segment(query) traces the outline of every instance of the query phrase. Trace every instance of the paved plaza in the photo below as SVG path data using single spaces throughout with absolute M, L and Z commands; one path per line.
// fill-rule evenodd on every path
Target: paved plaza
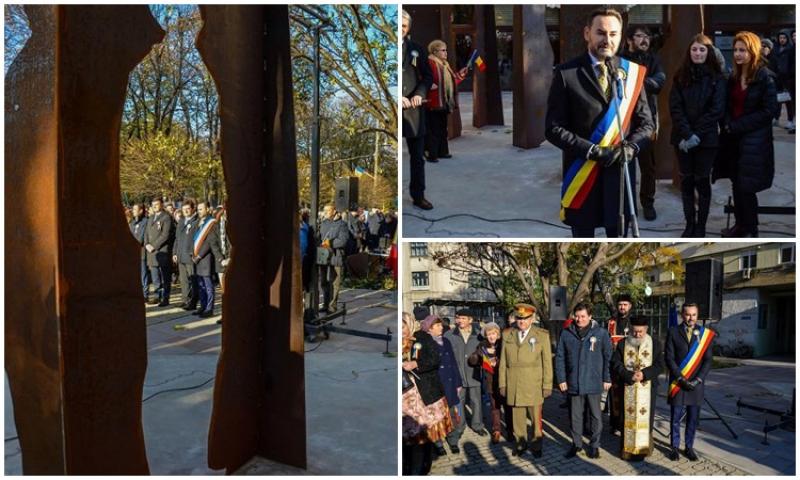
M 426 197 L 434 206 L 434 210 L 424 211 L 413 206 L 408 192 L 409 158 L 403 142 L 402 189 L 403 214 L 402 233 L 404 238 L 444 238 L 448 237 L 505 238 L 563 237 L 570 235 L 570 229 L 559 220 L 559 204 L 561 184 L 561 151 L 546 141 L 538 148 L 525 150 L 512 146 L 512 93 L 503 92 L 504 126 L 488 126 L 478 129 L 472 126 L 472 93 L 459 93 L 462 136 L 449 142 L 452 158 L 425 164 Z M 795 206 L 795 136 L 776 126 L 774 130 L 775 138 L 776 174 L 771 189 L 758 194 L 760 206 Z M 641 237 L 678 237 L 685 227 L 679 188 L 673 187 L 670 179 L 657 182 L 655 205 L 659 218 L 651 222 L 639 216 Z M 712 186 L 712 205 L 707 227 L 707 237 L 718 237 L 727 220 L 723 208 L 731 194 L 730 180 L 720 180 Z M 795 219 L 793 215 L 761 215 L 759 228 L 762 237 L 795 237 Z M 603 235 L 602 229 L 597 229 L 597 235 Z
M 512 443 L 504 439 L 497 445 L 491 444 L 489 436 L 479 436 L 468 427 L 460 441 L 461 453 L 436 458 L 430 474 L 439 475 L 795 475 L 795 432 L 781 429 L 769 434 L 769 445 L 762 445 L 764 422 L 776 423 L 777 417 L 742 409 L 742 415 L 736 415 L 736 401 L 740 398 L 749 403 L 776 408 L 790 408 L 794 384 L 795 370 L 793 362 L 745 361 L 737 367 L 712 370 L 707 379 L 708 398 L 740 438 L 734 440 L 719 420 L 709 420 L 713 413 L 704 405 L 695 445 L 701 460 L 692 463 L 682 456 L 679 461 L 672 462 L 664 456 L 669 446 L 669 410 L 661 387 L 654 433 L 655 452 L 641 462 L 628 462 L 619 458 L 620 438 L 609 431 L 607 414 L 603 416 L 604 425 L 599 459 L 589 459 L 584 452 L 569 460 L 562 457 L 571 444 L 568 425 L 567 409 L 560 407 L 564 397 L 558 392 L 544 403 L 544 437 L 543 457 L 535 460 L 529 451 L 520 457 L 512 457 Z
M 397 357 L 384 357 L 386 342 L 341 334 L 334 333 L 321 344 L 305 343 L 307 439 L 308 469 L 302 470 L 256 458 L 238 472 L 242 474 L 282 474 L 289 475 L 322 474 L 395 475 L 397 471 Z M 223 475 L 224 471 L 207 468 L 207 442 L 213 391 L 222 327 L 216 323 L 221 314 L 221 306 L 217 305 L 214 318 L 201 319 L 177 307 L 180 302 L 179 290 L 174 288 L 170 307 L 147 306 L 148 365 L 143 395 L 143 425 L 150 473 L 161 475 Z M 343 290 L 339 298 L 348 306 L 347 325 L 351 329 L 384 334 L 389 326 L 395 332 L 397 321 L 397 292 L 381 290 Z M 21 455 L 14 422 L 11 397 L 5 381 L 5 439 L 5 474 L 21 475 Z M 369 420 L 369 428 L 353 420 L 356 412 Z M 390 351 L 397 352 L 396 334 L 389 346 Z M 217 289 L 217 301 L 222 297 Z

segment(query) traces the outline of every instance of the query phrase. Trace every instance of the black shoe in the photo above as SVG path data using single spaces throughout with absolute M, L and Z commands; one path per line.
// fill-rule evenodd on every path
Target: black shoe
M 446 154 L 442 155 L 439 155 L 439 158 L 443 158 L 447 159 L 452 158 L 452 155 L 450 154 Z
M 425 210 L 429 210 L 433 209 L 433 205 L 427 200 L 424 198 L 420 198 L 422 199 L 414 199 L 413 204 L 415 206 L 421 209 Z
M 527 448 L 527 442 L 523 440 L 519 440 L 521 441 L 517 441 L 514 451 L 512 454 L 514 456 L 521 456 L 523 455 Z
M 679 453 L 677 448 L 673 447 L 670 450 L 666 455 L 668 459 L 672 461 L 676 461 L 679 460 Z
M 221 325 L 222 324 L 222 320 L 221 318 L 219 319 L 215 322 L 217 325 Z
M 169 302 L 165 300 L 166 301 L 162 301 L 156 306 L 160 307 L 164 307 L 169 306 Z
M 657 214 L 653 206 L 649 205 L 650 206 L 643 206 L 644 216 L 645 220 L 649 221 L 653 221 L 657 218 Z
M 186 311 L 192 311 L 197 309 L 197 306 L 195 305 L 182 305 L 181 308 Z
M 590 458 L 595 459 L 599 459 L 600 457 L 599 448 L 594 448 L 590 447 L 588 448 L 587 449 L 587 456 Z
M 734 238 L 741 237 L 743 233 L 743 228 L 738 225 L 739 224 L 734 224 L 734 226 L 730 228 L 723 228 L 721 231 L 721 236 L 724 238 Z
M 460 447 L 459 449 L 458 445 L 450 445 L 450 449 L 453 454 L 459 454 L 460 452 Z
M 705 224 L 696 224 L 694 230 L 693 234 L 694 233 L 693 237 L 696 238 L 703 238 L 707 235 L 706 234 Z
M 684 456 L 691 461 L 698 461 L 698 457 L 695 452 L 692 448 L 687 447 L 684 451 Z
M 440 445 L 436 445 L 435 447 L 435 451 L 438 456 L 445 456 L 448 454 L 447 453 L 444 447 Z
M 154 305 L 158 305 L 160 302 L 160 300 L 156 299 L 152 299 L 154 300 L 149 300 L 148 299 L 147 304 Z
M 205 310 L 199 309 L 195 311 L 194 310 L 193 315 L 199 316 L 203 314 Z
M 564 458 L 568 458 L 567 459 L 575 457 L 581 450 L 581 448 L 579 447 L 573 446 L 564 454 Z
M 200 314 L 199 315 L 200 318 L 209 318 L 215 315 L 213 311 L 207 311 L 209 312 L 204 312 Z
M 687 224 L 684 230 L 681 235 L 681 238 L 694 238 L 695 236 L 695 225 L 693 224 Z
M 433 158 L 430 157 L 426 158 L 426 160 L 431 163 L 437 163 L 439 162 L 438 158 Z

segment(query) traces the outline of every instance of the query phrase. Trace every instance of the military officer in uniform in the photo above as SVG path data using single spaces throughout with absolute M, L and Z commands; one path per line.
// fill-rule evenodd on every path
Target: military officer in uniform
M 679 458 L 680 434 L 681 421 L 685 413 L 686 422 L 685 431 L 685 456 L 691 461 L 697 461 L 698 457 L 693 448 L 695 433 L 704 399 L 704 381 L 712 366 L 712 344 L 715 333 L 710 329 L 697 325 L 698 315 L 698 304 L 688 303 L 682 306 L 681 313 L 683 320 L 681 324 L 669 329 L 665 343 L 664 352 L 665 363 L 669 373 L 668 403 L 670 407 L 671 419 L 671 450 L 666 456 L 676 462 Z
M 501 396 L 505 397 L 507 405 L 512 408 L 513 435 L 515 440 L 515 456 L 521 455 L 527 447 L 528 440 L 527 429 L 527 418 L 531 418 L 534 433 L 530 448 L 535 458 L 542 457 L 542 406 L 545 398 L 552 394 L 553 374 L 550 338 L 547 330 L 532 326 L 535 310 L 532 305 L 520 303 L 515 306 L 515 328 L 509 329 L 503 333 L 503 348 L 500 355 L 498 385 Z
M 628 159 L 633 193 L 635 198 L 636 177 L 634 158 L 649 142 L 654 128 L 644 89 L 644 67 L 615 56 L 622 38 L 622 16 L 614 9 L 598 9 L 590 15 L 583 30 L 589 51 L 579 57 L 556 67 L 549 94 L 545 133 L 546 139 L 563 151 L 565 165 L 561 203 L 561 218 L 572 230 L 573 237 L 593 237 L 595 228 L 604 227 L 607 238 L 624 235 L 624 226 L 619 225 L 620 173 L 623 156 Z M 623 119 L 627 142 L 623 145 L 615 134 L 618 117 Z M 616 103 L 612 97 L 612 82 L 617 85 L 620 113 L 616 109 Z M 626 201 L 626 218 L 635 213 L 629 211 Z
M 169 305 L 171 282 L 172 259 L 170 254 L 171 246 L 171 237 L 173 218 L 163 208 L 163 202 L 161 198 L 157 198 L 151 201 L 153 215 L 149 218 L 144 241 L 147 254 L 147 264 L 150 269 L 153 284 L 155 288 L 156 298 L 149 303 L 164 307 Z
M 424 197 L 425 185 L 425 162 L 424 158 L 425 118 L 423 103 L 433 82 L 433 77 L 427 57 L 426 50 L 419 45 L 411 41 L 409 34 L 411 23 L 411 16 L 403 9 L 402 14 L 402 29 L 403 37 L 402 52 L 403 56 L 402 97 L 403 121 L 403 136 L 406 140 L 410 158 L 410 177 L 409 192 L 413 201 L 413 205 L 424 210 L 430 210 L 434 206 Z

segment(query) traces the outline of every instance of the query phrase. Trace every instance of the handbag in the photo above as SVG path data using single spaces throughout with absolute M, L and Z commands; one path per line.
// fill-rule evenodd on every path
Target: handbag
M 777 102 L 780 103 L 787 103 L 792 101 L 792 99 L 791 94 L 787 91 L 785 90 L 777 93 Z

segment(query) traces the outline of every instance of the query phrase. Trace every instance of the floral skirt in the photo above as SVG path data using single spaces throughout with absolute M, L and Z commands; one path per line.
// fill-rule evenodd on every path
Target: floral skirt
M 414 387 L 403 393 L 402 400 L 403 417 L 402 418 L 403 440 L 405 444 L 419 444 L 438 441 L 444 439 L 447 434 L 452 431 L 453 427 L 446 398 L 443 397 L 429 405 L 425 405 L 416 387 Z

